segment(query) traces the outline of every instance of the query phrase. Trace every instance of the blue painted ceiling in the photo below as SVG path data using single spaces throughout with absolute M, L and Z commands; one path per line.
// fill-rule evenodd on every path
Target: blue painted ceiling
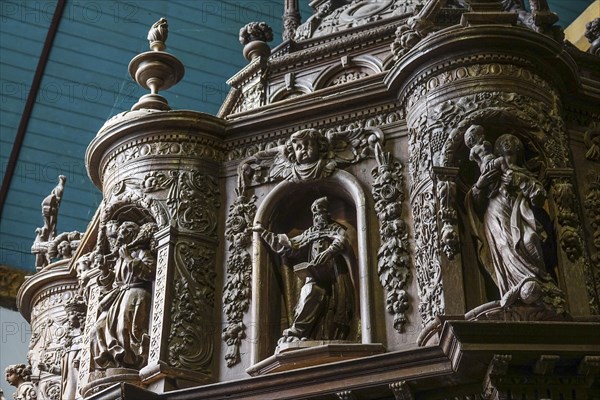
M 164 93 L 173 109 L 191 109 L 215 114 L 229 89 L 225 81 L 246 64 L 237 36 L 239 28 L 250 21 L 266 21 L 274 30 L 276 46 L 280 40 L 284 0 L 168 0 L 104 1 L 67 0 L 34 106 L 0 221 L 0 264 L 31 270 L 34 262 L 30 250 L 36 227 L 42 225 L 40 202 L 55 187 L 58 174 L 66 175 L 68 179 L 59 216 L 58 231 L 85 230 L 101 199 L 101 194 L 91 183 L 86 174 L 83 157 L 88 143 L 108 118 L 131 107 L 144 92 L 128 75 L 127 66 L 131 58 L 149 48 L 146 39 L 148 28 L 162 16 L 168 19 L 170 29 L 167 50 L 178 57 L 186 67 L 186 74 L 182 82 Z M 2 1 L 0 17 L 0 175 L 4 176 L 7 162 L 57 1 Z M 560 24 L 566 26 L 590 4 L 592 0 L 550 0 L 551 9 L 561 16 Z M 309 14 L 308 1 L 300 1 L 304 20 Z

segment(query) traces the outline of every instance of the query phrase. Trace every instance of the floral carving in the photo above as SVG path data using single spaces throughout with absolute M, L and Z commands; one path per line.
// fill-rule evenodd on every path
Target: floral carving
M 586 281 L 588 293 L 590 296 L 590 305 L 592 312 L 597 315 L 600 314 L 600 174 L 598 170 L 593 170 L 592 176 L 590 180 L 588 192 L 585 197 L 583 204 L 587 214 L 592 230 L 592 242 L 594 249 L 591 259 L 591 265 L 587 266 L 586 271 L 587 278 Z
M 251 275 L 252 267 L 251 256 L 247 249 L 251 243 L 253 221 L 256 210 L 256 196 L 247 197 L 239 187 L 236 191 L 237 196 L 234 202 L 230 207 L 226 225 L 225 235 L 228 242 L 229 255 L 227 261 L 227 278 L 224 288 L 223 301 L 225 314 L 227 319 L 227 326 L 223 329 L 222 338 L 227 345 L 227 352 L 225 358 L 227 365 L 231 367 L 240 361 L 240 350 L 241 342 L 246 336 L 245 332 L 246 328 L 243 322 L 243 316 L 249 307 L 251 295 Z
M 412 178 L 410 188 L 415 234 L 415 262 L 416 276 L 419 289 L 419 312 L 424 326 L 435 320 L 436 315 L 443 315 L 445 307 L 443 293 L 441 267 L 439 256 L 439 241 L 437 228 L 437 216 L 433 182 L 429 173 L 433 165 L 429 150 L 430 132 L 427 128 L 427 117 L 423 114 L 409 130 L 409 172 Z
M 552 194 L 557 207 L 557 218 L 560 226 L 559 239 L 562 248 L 571 262 L 575 262 L 581 257 L 583 250 L 583 241 L 579 233 L 579 223 L 578 218 L 575 212 L 575 196 L 572 183 L 568 179 L 560 178 L 554 181 L 552 187 Z
M 405 287 L 411 276 L 408 235 L 406 225 L 401 218 L 404 193 L 402 171 L 402 165 L 389 153 L 384 153 L 378 141 L 375 145 L 375 154 L 378 166 L 371 171 L 374 178 L 372 193 L 375 203 L 375 209 L 379 218 L 380 230 L 380 240 L 381 244 L 378 253 L 378 273 L 380 281 L 387 293 L 386 302 L 386 310 L 394 316 L 394 328 L 401 334 L 407 319 L 405 313 L 409 306 L 409 299 Z
M 175 249 L 177 261 L 175 290 L 171 310 L 171 317 L 172 323 L 169 338 L 169 364 L 176 367 L 183 368 L 210 373 L 209 368 L 213 353 L 212 329 L 210 329 L 210 316 L 214 302 L 214 282 L 216 275 L 214 271 L 215 255 L 215 250 L 190 241 L 179 241 Z

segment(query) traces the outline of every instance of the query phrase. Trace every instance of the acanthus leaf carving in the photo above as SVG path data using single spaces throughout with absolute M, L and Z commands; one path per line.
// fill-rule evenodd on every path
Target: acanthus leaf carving
M 214 280 L 217 274 L 214 272 L 215 250 L 191 241 L 179 241 L 175 247 L 177 268 L 175 275 L 175 294 L 171 307 L 171 317 L 172 323 L 169 338 L 169 364 L 173 366 L 208 373 L 214 349 L 210 324 L 212 309 L 214 302 Z
M 386 310 L 394 316 L 393 326 L 399 333 L 403 332 L 407 319 L 405 313 L 409 306 L 409 297 L 406 291 L 406 285 L 411 276 L 408 235 L 406 225 L 401 218 L 404 193 L 402 171 L 402 165 L 389 153 L 384 153 L 379 142 L 375 142 L 375 154 L 378 166 L 371 171 L 374 179 L 372 186 L 372 194 L 375 201 L 375 209 L 379 218 L 380 232 L 380 247 L 378 253 L 378 272 L 380 283 L 387 292 L 386 303 Z
M 438 238 L 436 204 L 432 179 L 429 172 L 433 167 L 430 147 L 431 131 L 427 127 L 427 116 L 422 114 L 409 129 L 409 172 L 411 176 L 410 199 L 412 205 L 415 234 L 415 267 L 419 293 L 419 312 L 424 326 L 435 321 L 436 315 L 443 315 L 445 311 L 445 306 L 443 294 L 441 264 L 438 256 L 440 242 Z

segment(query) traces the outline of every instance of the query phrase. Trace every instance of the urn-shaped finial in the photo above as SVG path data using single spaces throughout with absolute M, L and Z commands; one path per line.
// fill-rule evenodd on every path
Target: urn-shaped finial
M 271 50 L 267 43 L 273 40 L 273 33 L 271 28 L 264 22 L 251 22 L 240 29 L 239 36 L 240 43 L 244 46 L 243 55 L 249 62 L 258 57 L 269 57 Z
M 128 70 L 133 79 L 142 87 L 151 91 L 151 93 L 142 96 L 139 100 L 132 108 L 132 110 L 145 109 L 170 110 L 167 100 L 157 93 L 161 90 L 165 90 L 173 86 L 181 80 L 184 74 L 184 66 L 176 57 L 164 51 L 166 48 L 165 42 L 168 35 L 168 24 L 166 18 L 162 18 L 151 26 L 147 37 L 152 51 L 147 52 L 140 54 L 131 60 Z

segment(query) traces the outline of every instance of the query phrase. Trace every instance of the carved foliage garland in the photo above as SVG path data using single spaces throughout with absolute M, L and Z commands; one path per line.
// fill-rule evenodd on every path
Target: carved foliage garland
M 214 270 L 215 256 L 216 252 L 212 247 L 204 246 L 195 242 L 180 240 L 175 247 L 176 266 L 174 296 L 171 308 L 171 318 L 172 322 L 169 339 L 169 364 L 176 367 L 183 368 L 210 373 L 209 367 L 212 360 L 213 349 L 212 330 L 209 316 L 211 315 L 214 304 L 214 283 L 216 276 Z
M 402 168 L 401 164 L 392 157 L 391 153 L 384 153 L 380 144 L 375 143 L 375 155 L 379 166 L 371 171 L 374 178 L 372 190 L 372 194 L 375 201 L 375 209 L 379 218 L 381 243 L 378 253 L 378 273 L 380 281 L 387 293 L 386 304 L 386 310 L 394 316 L 394 327 L 400 334 L 406 322 L 405 312 L 409 306 L 408 297 L 405 287 L 411 276 L 409 256 L 409 248 L 408 235 L 405 223 L 401 218 L 402 206 L 404 199 Z
M 419 294 L 419 312 L 424 326 L 434 320 L 435 316 L 444 314 L 444 304 L 442 283 L 441 266 L 438 256 L 439 252 L 437 225 L 436 204 L 430 172 L 433 164 L 429 147 L 430 139 L 430 132 L 427 128 L 427 117 L 423 114 L 409 130 L 409 172 L 412 178 L 410 190 L 414 224 L 416 245 L 415 254 L 415 265 Z
M 590 307 L 593 314 L 600 315 L 600 309 L 599 305 L 600 301 L 600 174 L 598 170 L 594 169 L 595 172 L 589 185 L 589 190 L 584 201 L 584 206 L 587 213 L 588 219 L 593 230 L 592 234 L 594 250 L 591 259 L 591 265 L 587 270 L 587 289 L 591 297 L 590 302 Z
M 578 218 L 575 212 L 575 196 L 572 184 L 569 179 L 564 178 L 554 179 L 551 192 L 557 207 L 557 217 L 560 228 L 559 237 L 560 245 L 570 261 L 575 262 L 581 257 L 583 250 L 583 241 L 579 233 L 579 223 Z
M 226 223 L 225 235 L 229 244 L 229 256 L 227 260 L 227 279 L 224 289 L 223 301 L 227 324 L 223 331 L 222 338 L 227 345 L 227 352 L 225 358 L 229 368 L 240 362 L 240 350 L 241 342 L 245 337 L 246 327 L 243 322 L 243 316 L 249 307 L 251 295 L 251 279 L 252 267 L 251 256 L 247 249 L 251 245 L 252 227 L 256 209 L 256 196 L 247 197 L 240 189 L 236 190 L 238 195 L 229 209 L 229 213 Z

